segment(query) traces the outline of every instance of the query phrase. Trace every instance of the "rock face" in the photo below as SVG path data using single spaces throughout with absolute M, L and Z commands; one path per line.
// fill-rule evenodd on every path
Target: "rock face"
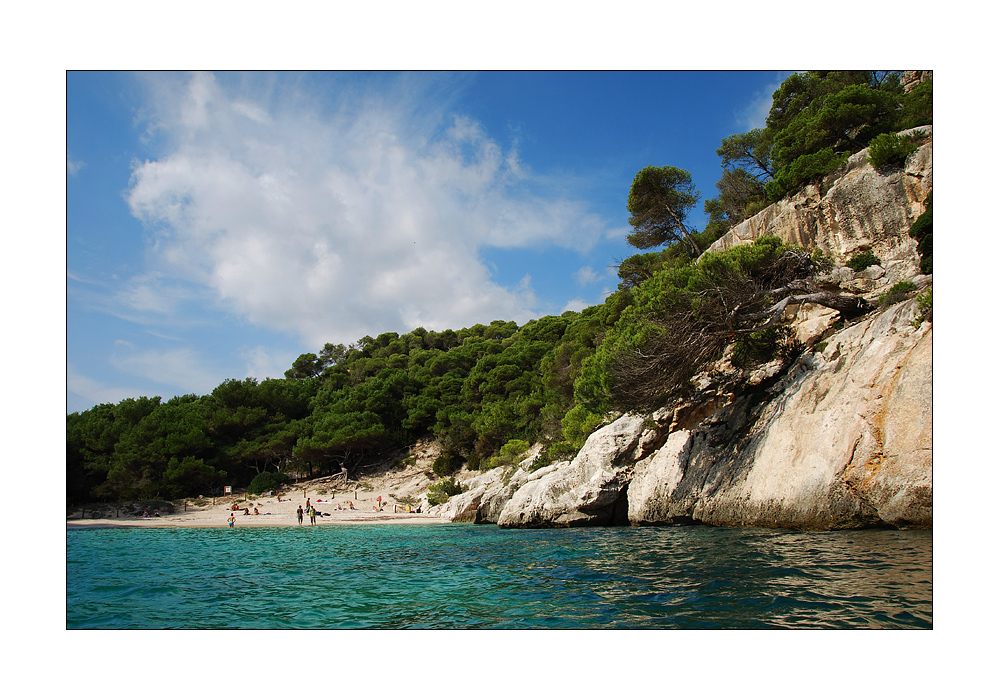
M 444 517 L 516 528 L 695 523 L 816 529 L 932 526 L 931 446 L 932 322 L 913 325 L 918 303 L 912 298 L 873 313 L 831 335 L 834 312 L 808 304 L 786 311 L 799 341 L 809 348 L 787 367 L 777 360 L 737 379 L 694 378 L 695 395 L 685 403 L 645 416 L 625 415 L 593 433 L 575 458 L 531 472 L 527 461 L 515 470 L 495 470 L 466 485 L 468 490 L 441 507 Z M 822 197 L 816 188 L 774 205 L 738 226 L 712 247 L 720 250 L 769 234 L 806 247 L 820 247 L 842 265 L 829 273 L 827 282 L 860 293 L 875 293 L 902 279 L 927 287 L 931 279 L 920 275 L 914 241 L 908 237 L 909 226 L 923 210 L 923 201 L 931 183 L 930 144 L 911 155 L 904 169 L 887 174 L 876 173 L 858 153 Z M 860 250 L 872 250 L 883 262 L 858 273 L 841 264 Z
M 627 509 L 624 497 L 631 475 L 631 459 L 639 445 L 644 420 L 641 416 L 625 415 L 603 429 L 592 434 L 583 448 L 572 461 L 551 465 L 546 473 L 526 483 L 515 492 L 499 514 L 496 523 L 502 527 L 526 527 L 622 524 L 626 522 Z
M 717 251 L 749 243 L 763 236 L 776 236 L 788 243 L 809 249 L 817 248 L 843 262 L 861 251 L 871 251 L 883 261 L 881 283 L 856 290 L 863 293 L 919 274 L 919 259 L 916 253 L 917 242 L 906 235 L 910 226 L 925 210 L 923 202 L 932 188 L 932 142 L 928 141 L 908 158 L 903 168 L 881 173 L 867 163 L 867 149 L 854 154 L 842 168 L 827 178 L 825 195 L 818 186 L 809 185 L 796 194 L 771 205 L 746 221 L 738 224 L 708 249 Z M 932 138 L 932 126 L 923 126 L 900 133 L 906 134 L 919 131 Z
M 670 432 L 664 446 L 651 457 L 636 464 L 629 490 L 629 522 L 639 524 L 697 521 L 717 525 L 742 525 L 831 529 L 868 526 L 931 527 L 931 324 L 912 328 L 916 302 L 910 300 L 830 337 L 824 352 L 805 353 L 770 389 L 760 404 L 750 394 L 742 396 L 694 428 Z
M 717 396 L 648 418 L 628 414 L 593 434 L 575 459 L 531 472 L 520 469 L 508 483 L 476 488 L 458 497 L 459 520 L 496 523 L 502 527 L 565 527 L 590 525 L 703 523 L 714 525 L 832 529 L 887 526 L 929 528 L 932 524 L 931 454 L 931 323 L 912 327 L 917 303 L 911 299 L 829 337 L 824 351 L 805 353 L 770 386 L 741 394 Z

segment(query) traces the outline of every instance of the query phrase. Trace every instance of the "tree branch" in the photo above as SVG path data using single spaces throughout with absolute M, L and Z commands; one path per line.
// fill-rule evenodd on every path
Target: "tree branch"
M 836 310 L 845 318 L 849 318 L 862 314 L 870 308 L 868 301 L 861 297 L 850 295 L 841 295 L 826 291 L 820 291 L 802 295 L 788 295 L 772 306 L 764 312 L 742 316 L 737 319 L 742 322 L 755 321 L 764 318 L 769 318 L 763 325 L 735 331 L 740 334 L 752 333 L 769 328 L 777 322 L 782 312 L 791 304 L 812 303 Z M 791 287 L 793 282 L 785 287 Z

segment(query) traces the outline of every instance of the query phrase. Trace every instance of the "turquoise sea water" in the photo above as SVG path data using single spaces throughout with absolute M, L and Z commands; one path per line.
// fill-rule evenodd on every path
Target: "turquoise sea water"
M 780 530 L 691 527 L 502 530 L 492 526 L 452 525 L 364 525 L 237 529 L 73 529 L 67 532 L 67 629 L 250 628 L 598 629 L 927 628 L 932 627 L 932 533 L 924 531 L 861 531 L 808 533 Z

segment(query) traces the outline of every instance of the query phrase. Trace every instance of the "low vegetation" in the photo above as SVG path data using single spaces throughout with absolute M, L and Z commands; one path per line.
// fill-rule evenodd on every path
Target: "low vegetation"
M 886 133 L 878 135 L 869 144 L 868 162 L 877 170 L 882 171 L 892 168 L 902 166 L 910 155 L 918 149 L 917 138 L 911 137 L 903 137 L 895 133 Z
M 878 257 L 869 251 L 867 251 L 855 255 L 849 259 L 846 265 L 856 272 L 860 272 L 874 265 L 880 265 L 881 261 Z
M 430 506 L 438 505 L 448 501 L 450 497 L 462 493 L 464 489 L 454 479 L 450 478 L 440 480 L 432 485 L 428 491 L 428 502 Z
M 932 318 L 932 288 L 929 288 L 917 297 L 918 307 L 918 312 L 912 324 L 914 327 L 918 327 L 925 321 L 930 321 Z
M 886 292 L 879 296 L 878 302 L 880 306 L 889 306 L 898 303 L 907 299 L 911 293 L 916 289 L 916 285 L 912 282 L 908 281 L 900 281 L 895 284 Z

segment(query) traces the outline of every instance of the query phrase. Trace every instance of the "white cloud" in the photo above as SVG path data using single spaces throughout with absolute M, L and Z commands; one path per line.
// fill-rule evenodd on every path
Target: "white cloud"
M 85 163 L 82 161 L 74 161 L 67 155 L 67 173 L 71 176 L 75 176 L 79 171 L 85 167 Z
M 157 160 L 134 164 L 127 200 L 132 212 L 152 232 L 153 269 L 132 283 L 131 306 L 159 312 L 152 283 L 169 291 L 173 278 L 196 283 L 206 291 L 205 303 L 220 302 L 254 324 L 297 334 L 314 347 L 329 341 L 344 342 L 392 329 L 463 327 L 490 318 L 529 319 L 536 301 L 529 280 L 510 290 L 494 283 L 479 253 L 484 246 L 537 248 L 549 245 L 587 249 L 608 235 L 606 224 L 583 203 L 545 194 L 545 186 L 530 178 L 513 149 L 507 153 L 473 120 L 412 102 L 405 93 L 377 97 L 352 95 L 336 105 L 323 107 L 299 93 L 275 94 L 273 86 L 255 95 L 244 85 L 236 99 L 212 75 L 198 74 L 182 82 L 154 83 L 156 127 L 175 145 Z
M 240 355 L 246 363 L 246 377 L 251 377 L 262 381 L 268 378 L 283 378 L 285 370 L 291 366 L 294 358 L 286 357 L 284 353 L 276 352 L 263 346 L 257 346 L 243 350 Z
M 574 275 L 574 277 L 580 286 L 585 286 L 591 284 L 599 279 L 599 276 L 592 267 L 587 266 L 578 270 Z
M 216 372 L 207 369 L 205 361 L 196 349 L 187 347 L 166 350 L 147 350 L 112 356 L 111 363 L 120 371 L 165 385 L 183 388 L 187 391 L 198 394 L 207 394 L 218 385 L 220 380 Z
M 579 312 L 592 305 L 581 299 L 575 298 L 571 300 L 563 307 L 562 312 L 571 311 Z

